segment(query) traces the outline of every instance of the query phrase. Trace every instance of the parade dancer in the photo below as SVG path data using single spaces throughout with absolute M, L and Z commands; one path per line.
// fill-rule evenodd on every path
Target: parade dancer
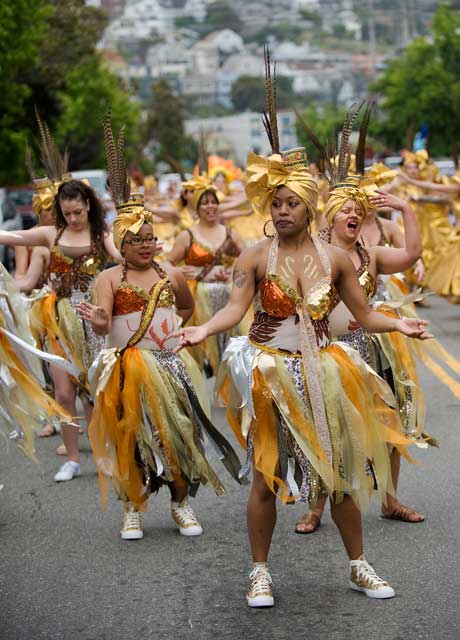
M 78 377 L 72 376 L 53 364 L 49 365 L 56 401 L 73 417 L 77 415 L 76 404 L 77 393 L 81 395 L 87 421 L 91 412 L 88 400 L 87 371 L 97 353 L 103 347 L 103 340 L 96 335 L 89 324 L 79 319 L 75 311 L 76 305 L 84 300 L 89 300 L 96 276 L 105 266 L 108 256 L 118 262 L 121 258 L 113 243 L 112 235 L 106 230 L 103 207 L 92 188 L 78 180 L 67 179 L 65 158 L 60 155 L 45 125 L 41 125 L 42 158 L 48 178 L 53 182 L 56 192 L 53 205 L 56 213 L 56 226 L 40 226 L 26 231 L 0 232 L 0 242 L 10 246 L 45 247 L 51 252 L 46 278 L 49 289 L 33 305 L 30 313 L 32 330 L 40 335 L 40 342 L 48 352 L 64 357 L 72 362 L 78 370 Z M 61 432 L 68 459 L 54 476 L 56 482 L 71 480 L 80 474 L 80 457 L 78 441 L 78 429 L 75 424 L 61 424 Z
M 424 322 L 389 318 L 373 311 L 368 305 L 348 257 L 340 250 L 310 237 L 309 226 L 314 214 L 318 192 L 317 185 L 305 166 L 306 154 L 302 149 L 279 153 L 274 96 L 270 93 L 267 125 L 274 155 L 266 158 L 250 154 L 248 159 L 246 191 L 253 208 L 266 215 L 270 210 L 275 230 L 274 237 L 244 251 L 235 264 L 233 290 L 228 304 L 203 326 L 184 328 L 180 347 L 196 345 L 211 335 L 228 330 L 239 322 L 255 297 L 255 319 L 247 338 L 236 338 L 230 341 L 218 381 L 219 392 L 226 401 L 228 420 L 253 461 L 254 475 L 248 506 L 248 527 L 254 563 L 247 600 L 249 607 L 272 606 L 274 602 L 267 560 L 276 518 L 276 494 L 286 501 L 299 497 L 314 503 L 323 491 L 331 496 L 331 511 L 350 560 L 350 586 L 374 598 L 391 598 L 395 591 L 378 576 L 364 558 L 359 506 L 366 506 L 374 482 L 367 461 L 372 461 L 376 482 L 382 498 L 392 486 L 387 445 L 392 442 L 404 450 L 404 442 L 398 415 L 385 404 L 393 399 L 387 385 L 367 368 L 356 352 L 330 343 L 328 320 L 335 289 L 362 325 L 371 331 L 399 331 L 417 337 L 427 337 Z
M 197 212 L 198 222 L 179 234 L 171 251 L 167 256 L 167 260 L 173 265 L 185 264 L 183 271 L 187 279 L 195 301 L 195 308 L 191 324 L 203 324 L 228 302 L 231 288 L 232 266 L 245 245 L 238 233 L 219 223 L 217 189 L 205 176 L 199 176 L 189 183 L 193 188 L 193 207 Z M 223 333 L 217 336 L 212 336 L 192 352 L 200 366 L 209 376 L 216 375 L 225 347 L 232 333 Z
M 154 260 L 156 240 L 152 223 L 152 214 L 145 210 L 142 194 L 130 194 L 120 143 L 115 147 L 110 121 L 106 119 L 104 126 L 111 190 L 117 209 L 117 216 L 114 222 L 114 240 L 123 257 L 123 264 L 104 271 L 97 279 L 95 290 L 97 306 L 83 301 L 79 306 L 80 316 L 92 325 L 97 334 L 107 336 L 107 348 L 100 353 L 92 369 L 95 406 L 88 432 L 98 473 L 104 506 L 108 483 L 112 482 L 125 510 L 121 534 L 121 539 L 130 540 L 143 538 L 139 511 L 145 510 L 149 495 L 166 483 L 171 493 L 171 514 L 182 535 L 193 536 L 202 534 L 202 528 L 188 502 L 188 496 L 195 494 L 201 484 L 210 483 L 218 495 L 224 494 L 224 488 L 207 459 L 205 451 L 205 438 L 209 440 L 232 475 L 237 481 L 240 467 L 238 459 L 231 446 L 208 419 L 209 406 L 205 383 L 193 358 L 187 352 L 179 356 L 172 352 L 178 341 L 174 336 L 183 322 L 189 319 L 193 310 L 193 300 L 181 271 L 166 265 L 163 269 Z

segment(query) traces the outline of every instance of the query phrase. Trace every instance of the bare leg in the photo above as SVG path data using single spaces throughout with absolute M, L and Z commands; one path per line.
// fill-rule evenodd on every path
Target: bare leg
M 186 483 L 181 484 L 175 483 L 169 483 L 168 486 L 171 496 L 172 501 L 179 503 L 187 497 L 188 493 L 188 487 Z
M 55 391 L 55 399 L 72 416 L 76 416 L 76 387 L 72 382 L 69 376 L 64 372 L 51 364 L 50 370 L 53 380 Z M 79 439 L 78 428 L 63 423 L 61 432 L 63 440 L 66 447 L 68 459 L 78 463 L 80 462 L 80 458 L 78 441 Z
M 396 519 L 408 522 L 421 522 L 426 518 L 423 514 L 415 511 L 401 504 L 397 497 L 398 484 L 400 471 L 400 463 L 401 459 L 400 454 L 395 447 L 391 453 L 390 460 L 393 485 L 396 493 L 396 497 L 389 494 L 386 495 L 387 505 L 382 504 L 382 515 L 389 518 L 395 517 Z
M 254 562 L 266 562 L 267 560 L 273 533 L 276 522 L 276 497 L 273 492 L 269 489 L 261 473 L 254 470 L 252 487 L 247 507 L 247 520 L 249 536 L 252 552 Z
M 355 560 L 359 558 L 363 555 L 363 543 L 361 517 L 360 513 L 350 496 L 345 496 L 343 501 L 337 505 L 331 499 L 331 515 L 334 522 L 338 528 L 347 553 L 350 560 Z

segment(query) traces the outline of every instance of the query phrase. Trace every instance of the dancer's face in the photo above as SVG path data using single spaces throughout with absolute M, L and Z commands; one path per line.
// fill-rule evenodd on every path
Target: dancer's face
M 420 173 L 419 168 L 417 164 L 418 163 L 412 162 L 405 165 L 404 169 L 406 173 L 410 178 L 415 179 L 419 179 L 420 175 Z
M 348 241 L 355 241 L 358 239 L 361 229 L 363 221 L 362 209 L 351 199 L 345 202 L 345 203 L 335 216 L 333 222 L 333 228 L 334 232 L 338 238 Z
M 139 269 L 146 269 L 152 262 L 154 258 L 156 246 L 156 238 L 152 227 L 148 224 L 144 224 L 136 235 L 129 231 L 125 235 L 121 249 L 121 253 L 128 264 L 133 267 Z
M 307 208 L 305 204 L 298 195 L 286 187 L 284 186 L 278 188 L 272 201 L 271 210 L 271 216 L 276 230 L 279 236 L 291 237 L 298 234 L 306 229 L 310 220 Z
M 60 199 L 60 204 L 63 216 L 69 229 L 75 232 L 83 231 L 88 225 L 88 217 L 90 205 L 89 202 L 78 197 L 73 199 Z
M 216 196 L 212 193 L 205 193 L 202 197 L 199 203 L 198 210 L 198 215 L 200 219 L 205 221 L 209 223 L 218 223 L 218 204 Z
M 217 173 L 214 179 L 214 183 L 217 188 L 218 189 L 224 193 L 227 187 L 227 184 L 225 176 L 223 173 Z
M 53 208 L 48 208 L 50 209 L 42 209 L 40 210 L 39 221 L 40 226 L 54 226 L 55 222 L 55 214 Z

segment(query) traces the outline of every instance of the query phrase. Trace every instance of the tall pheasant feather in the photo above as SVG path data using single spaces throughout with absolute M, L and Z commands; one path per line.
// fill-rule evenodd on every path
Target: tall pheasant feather
M 106 154 L 109 183 L 109 188 L 115 205 L 122 204 L 129 199 L 130 191 L 130 184 L 124 161 L 124 128 L 120 128 L 118 140 L 116 144 L 113 133 L 111 119 L 111 112 L 109 111 L 102 123 L 104 134 L 104 141 Z
M 374 100 L 367 100 L 364 114 L 360 126 L 358 143 L 355 154 L 356 158 L 356 170 L 359 175 L 364 175 L 365 167 L 365 150 L 368 127 L 372 110 L 375 104 Z
M 40 137 L 38 144 L 40 151 L 40 159 L 47 176 L 54 182 L 60 182 L 62 177 L 68 170 L 68 153 L 67 148 L 62 155 L 61 155 L 46 123 L 41 119 L 37 109 L 35 109 L 36 116 Z
M 337 177 L 338 181 L 344 181 L 347 175 L 350 165 L 351 155 L 350 138 L 353 126 L 365 101 L 363 99 L 361 102 L 352 104 L 348 112 L 343 125 L 340 144 L 339 156 L 337 166 Z
M 274 65 L 273 74 L 273 79 L 271 72 L 271 64 L 269 48 L 268 44 L 264 44 L 265 77 L 266 99 L 267 109 L 262 116 L 262 120 L 272 149 L 272 153 L 276 154 L 280 154 L 280 148 L 278 127 L 277 118 L 277 103 L 276 80 L 276 65 Z

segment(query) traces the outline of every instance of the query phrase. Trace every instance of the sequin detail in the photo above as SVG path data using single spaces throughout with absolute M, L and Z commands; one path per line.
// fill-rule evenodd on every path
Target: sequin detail
M 113 316 L 119 316 L 134 312 L 143 310 L 149 298 L 147 292 L 141 288 L 130 284 L 123 280 L 115 293 L 113 311 Z M 174 303 L 174 294 L 169 284 L 161 292 L 158 299 L 157 307 L 171 307 Z

